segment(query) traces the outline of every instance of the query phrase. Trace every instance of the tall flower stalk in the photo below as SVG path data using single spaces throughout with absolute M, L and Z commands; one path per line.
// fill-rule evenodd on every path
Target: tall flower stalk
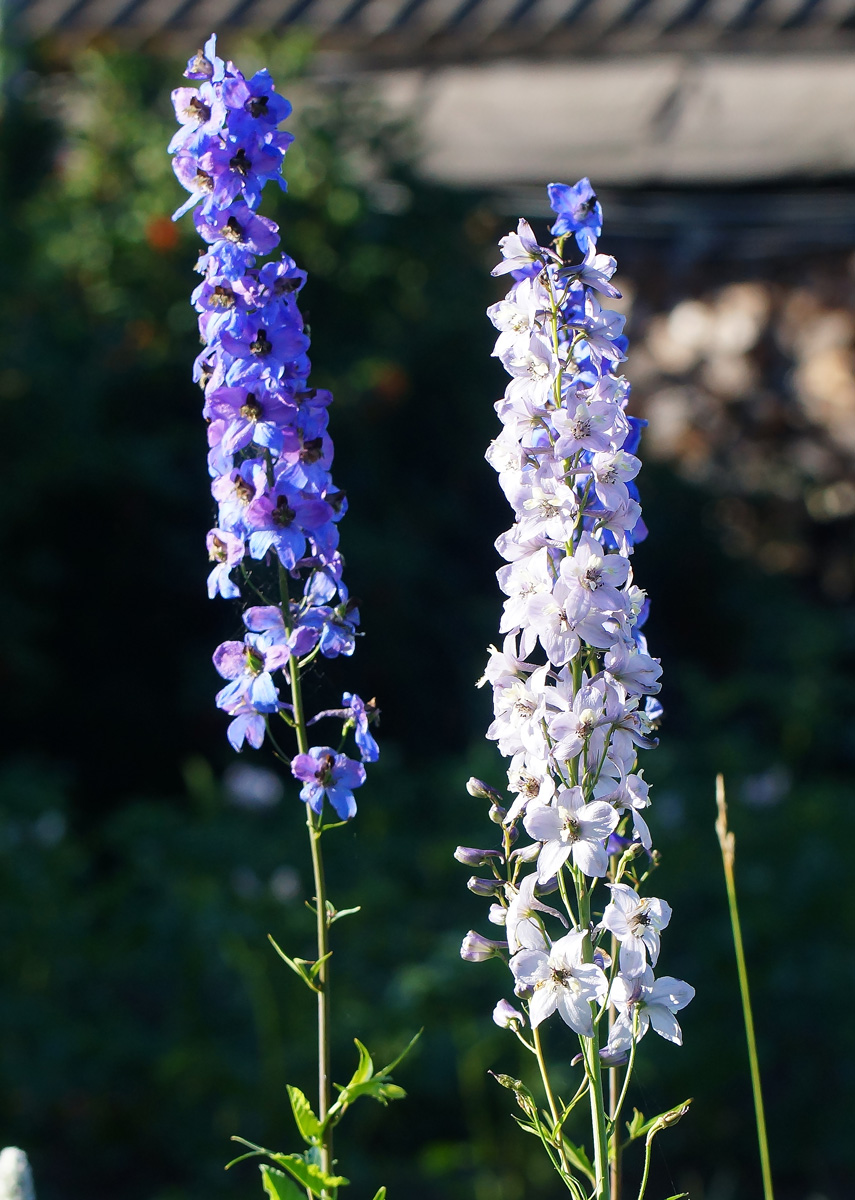
M 356 1097 L 369 1094 L 384 1103 L 404 1095 L 388 1076 L 393 1064 L 377 1072 L 367 1049 L 358 1042 L 359 1062 L 351 1080 L 333 1097 L 330 1052 L 330 929 L 336 921 L 359 910 L 337 911 L 327 895 L 322 849 L 323 834 L 350 821 L 356 814 L 355 790 L 365 781 L 365 764 L 376 761 L 379 752 L 371 728 L 379 716 L 375 704 L 346 691 L 339 706 L 307 716 L 302 687 L 303 672 L 318 655 L 328 658 L 354 653 L 359 614 L 343 580 L 338 524 L 348 508 L 345 495 L 330 478 L 333 447 L 328 431 L 329 392 L 309 386 L 309 341 L 296 300 L 307 277 L 285 253 L 260 261 L 279 247 L 278 225 L 258 212 L 264 185 L 272 179 L 285 189 L 280 167 L 293 135 L 279 129 L 292 110 L 265 69 L 247 79 L 233 64 L 218 57 L 214 35 L 189 63 L 185 75 L 198 86 L 176 88 L 172 98 L 180 127 L 169 146 L 176 176 L 190 194 L 173 219 L 193 209 L 196 229 L 207 246 L 196 266 L 203 279 L 192 295 L 203 345 L 193 375 L 203 390 L 216 525 L 207 533 L 209 597 L 256 599 L 242 614 L 243 637 L 220 644 L 212 659 L 225 683 L 215 701 L 230 719 L 226 735 L 235 750 L 268 744 L 301 785 L 313 868 L 317 953 L 313 960 L 293 958 L 274 947 L 317 998 L 318 1095 L 316 1112 L 300 1088 L 288 1087 L 294 1119 L 306 1149 L 298 1154 L 276 1154 L 248 1142 L 249 1156 L 264 1155 L 275 1165 L 262 1164 L 265 1190 L 279 1200 L 296 1200 L 305 1194 L 332 1199 L 348 1181 L 334 1171 L 333 1130 Z M 333 745 L 313 744 L 309 729 L 322 719 L 339 724 Z M 293 735 L 297 753 L 288 754 L 279 738 Z M 351 734 L 359 757 L 344 752 Z
M 695 994 L 689 985 L 669 976 L 653 976 L 671 909 L 665 901 L 641 892 L 658 860 L 644 814 L 651 801 L 637 752 L 655 746 L 661 666 L 649 653 L 643 631 L 648 599 L 634 581 L 630 559 L 635 544 L 646 535 L 634 480 L 641 466 L 637 453 L 643 421 L 626 414 L 630 384 L 619 372 L 627 350 L 622 317 L 601 303 L 620 294 L 611 282 L 617 263 L 596 249 L 603 219 L 600 206 L 587 178 L 572 186 L 552 183 L 547 192 L 555 215 L 550 245 L 541 246 L 525 219 L 500 242 L 503 259 L 492 273 L 514 279 L 508 296 L 487 311 L 499 334 L 495 350 L 512 379 L 496 407 L 503 429 L 486 453 L 516 518 L 496 544 L 506 563 L 497 574 L 506 598 L 500 631 L 505 635 L 501 650 L 492 646 L 484 678 L 493 688 L 495 718 L 486 734 L 510 760 L 507 798 L 480 780 L 470 780 L 469 792 L 490 801 L 490 816 L 501 832 L 500 846 L 490 849 L 458 847 L 456 858 L 490 870 L 469 880 L 469 889 L 492 900 L 488 919 L 504 932 L 495 940 L 470 931 L 460 952 L 470 962 L 499 956 L 509 965 L 519 1007 L 502 998 L 492 1014 L 497 1024 L 512 1031 L 535 1060 L 541 1098 L 522 1080 L 497 1076 L 516 1096 L 521 1126 L 537 1136 L 574 1200 L 621 1200 L 624 1148 L 642 1138 L 645 1146 L 638 1200 L 646 1193 L 652 1139 L 686 1111 L 686 1103 L 647 1121 L 636 1111 L 627 1124 L 621 1123 L 639 1043 L 650 1027 L 670 1042 L 682 1042 L 676 1014 Z M 572 1095 L 557 1094 L 540 1027 L 556 1015 L 579 1041 Z M 568 1116 L 586 1100 L 590 1111 L 591 1153 L 568 1135 Z

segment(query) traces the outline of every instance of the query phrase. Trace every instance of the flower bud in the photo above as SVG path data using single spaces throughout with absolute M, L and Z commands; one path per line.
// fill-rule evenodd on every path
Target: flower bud
M 495 803 L 493 803 L 490 808 L 488 815 L 490 820 L 494 823 L 498 825 L 502 824 L 508 810 Z
M 489 907 L 488 918 L 492 924 L 503 926 L 506 924 L 507 910 L 503 905 L 495 903 Z
M 503 885 L 502 881 L 494 879 L 488 879 L 472 876 L 467 883 L 467 888 L 476 895 L 484 897 L 491 897 L 497 895 L 499 891 L 503 889 Z
M 511 857 L 518 859 L 524 863 L 534 862 L 539 855 L 541 847 L 541 843 L 535 843 L 513 851 Z
M 495 956 L 500 956 L 502 950 L 506 950 L 508 946 L 507 941 L 495 941 L 486 938 L 474 931 L 469 931 L 463 941 L 460 951 L 460 955 L 465 961 L 474 962 L 481 962 Z
M 490 800 L 493 804 L 498 804 L 502 798 L 499 792 L 481 780 L 471 776 L 466 785 L 466 790 L 471 796 Z
M 525 1025 L 525 1019 L 522 1013 L 517 1010 L 507 1001 L 503 999 L 496 1004 L 492 1014 L 493 1020 L 500 1028 L 518 1029 Z
M 476 867 L 487 865 L 491 858 L 505 859 L 502 852 L 497 850 L 486 850 L 462 846 L 458 846 L 454 852 L 454 858 L 465 865 Z

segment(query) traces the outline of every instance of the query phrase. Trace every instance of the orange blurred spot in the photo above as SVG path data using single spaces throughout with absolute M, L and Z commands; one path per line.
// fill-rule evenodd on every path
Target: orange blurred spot
M 146 239 L 151 248 L 160 253 L 167 253 L 175 248 L 179 240 L 179 235 L 175 224 L 168 218 L 164 216 L 158 216 L 151 219 L 146 226 L 145 233 Z

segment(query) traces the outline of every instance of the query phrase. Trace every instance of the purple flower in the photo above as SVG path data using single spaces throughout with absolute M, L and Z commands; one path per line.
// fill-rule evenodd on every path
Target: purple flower
M 361 753 L 362 763 L 375 762 L 379 757 L 379 748 L 376 741 L 369 731 L 369 720 L 377 720 L 379 713 L 373 700 L 367 706 L 358 695 L 346 692 L 342 696 L 342 704 L 350 710 L 351 717 L 355 726 L 355 741 Z
M 358 613 L 343 582 L 337 525 L 347 510 L 347 498 L 330 477 L 334 449 L 327 430 L 330 392 L 309 386 L 309 341 L 296 300 L 307 276 L 286 253 L 256 265 L 256 260 L 279 247 L 279 226 L 257 212 L 264 185 L 272 179 L 285 189 L 280 167 L 293 136 L 279 127 L 292 111 L 289 102 L 277 93 L 269 72 L 263 69 L 247 80 L 234 64 L 217 57 L 214 35 L 188 64 L 185 75 L 199 86 L 177 88 L 172 96 L 179 127 L 170 144 L 175 175 L 190 195 L 175 213 L 176 218 L 197 205 L 193 223 L 207 245 L 196 266 L 203 279 L 192 294 L 203 348 L 194 362 L 193 376 L 204 392 L 212 495 L 218 506 L 217 526 L 208 533 L 207 546 L 213 566 L 208 579 L 209 595 L 235 599 L 241 592 L 230 573 L 240 564 L 252 590 L 262 596 L 282 595 L 280 605 L 258 604 L 245 612 L 245 640 L 223 643 L 214 654 L 215 667 L 228 684 L 217 694 L 217 704 L 232 717 L 227 736 L 234 747 L 263 744 L 267 714 L 289 707 L 280 700 L 273 674 L 316 652 L 328 657 L 353 653 Z M 364 767 L 336 754 L 305 779 L 304 793 L 319 812 L 325 791 L 339 812 L 353 815 L 352 789 L 364 779 Z M 340 716 L 353 727 L 363 761 L 375 761 L 379 750 L 368 726 L 376 710 L 348 692 Z
M 589 247 L 600 236 L 602 229 L 602 210 L 588 178 L 584 178 L 572 186 L 554 183 L 547 186 L 550 205 L 559 218 L 549 231 L 557 238 L 573 232 L 581 250 L 587 253 Z
M 289 657 L 286 645 L 273 643 L 263 635 L 247 634 L 243 642 L 231 641 L 221 644 L 214 653 L 213 660 L 215 668 L 222 677 L 231 683 L 217 695 L 217 706 L 230 712 L 237 705 L 248 704 L 260 712 L 275 712 L 279 707 L 279 693 L 273 681 L 271 672 L 286 665 Z
M 365 767 L 329 747 L 311 747 L 308 753 L 299 754 L 292 760 L 291 769 L 294 776 L 305 783 L 299 795 L 317 815 L 321 813 L 325 795 L 342 821 L 351 819 L 356 814 L 356 803 L 353 796 L 353 790 L 365 781 Z
M 239 598 L 240 590 L 230 577 L 231 570 L 243 559 L 245 550 L 243 541 L 229 532 L 213 528 L 207 535 L 207 546 L 210 560 L 216 564 L 208 577 L 207 583 L 209 599 L 219 594 L 228 599 Z

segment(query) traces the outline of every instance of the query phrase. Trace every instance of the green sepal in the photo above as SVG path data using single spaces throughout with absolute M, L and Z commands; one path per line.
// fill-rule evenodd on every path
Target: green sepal
M 264 1164 L 260 1164 L 264 1191 L 271 1200 L 305 1200 L 305 1196 L 288 1175 L 277 1169 Z
M 299 1088 L 287 1084 L 287 1090 L 295 1122 L 302 1138 L 310 1146 L 318 1143 L 322 1136 L 323 1129 L 308 1100 Z
M 285 1168 L 300 1184 L 314 1195 L 321 1196 L 323 1192 L 335 1189 L 349 1184 L 349 1180 L 340 1176 L 332 1176 L 327 1174 L 316 1164 L 308 1161 L 304 1156 L 294 1154 L 286 1155 L 267 1152 L 270 1158 L 279 1165 Z

